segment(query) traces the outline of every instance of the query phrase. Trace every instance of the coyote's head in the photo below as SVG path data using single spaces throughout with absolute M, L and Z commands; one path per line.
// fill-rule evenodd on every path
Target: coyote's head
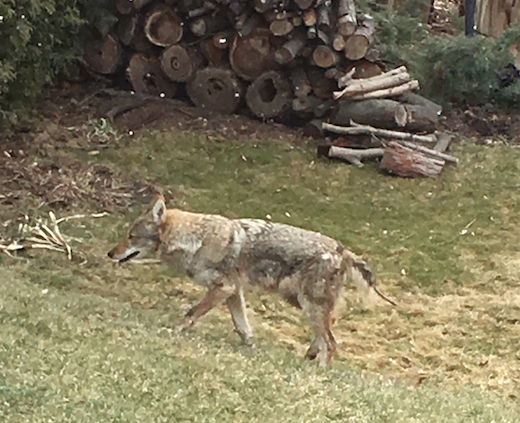
M 166 209 L 165 200 L 162 195 L 157 195 L 149 207 L 147 211 L 137 218 L 129 227 L 126 237 L 115 246 L 107 255 L 111 258 L 117 260 L 121 263 L 128 261 L 135 258 L 141 258 L 157 251 L 161 242 L 160 237 L 160 228 L 166 217 Z

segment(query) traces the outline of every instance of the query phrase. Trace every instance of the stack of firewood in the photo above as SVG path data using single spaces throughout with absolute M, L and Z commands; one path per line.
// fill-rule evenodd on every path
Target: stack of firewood
M 185 90 L 196 106 L 227 113 L 234 112 L 245 102 L 254 115 L 263 118 L 278 117 L 288 113 L 307 118 L 325 116 L 332 105 L 333 91 L 338 88 L 338 80 L 354 69 L 353 78 L 379 75 L 383 67 L 373 46 L 374 22 L 370 16 L 357 14 L 353 0 L 114 0 L 117 13 L 110 19 L 102 19 L 97 26 L 102 37 L 90 40 L 85 47 L 84 61 L 92 71 L 107 75 L 124 73 L 135 91 L 170 98 Z

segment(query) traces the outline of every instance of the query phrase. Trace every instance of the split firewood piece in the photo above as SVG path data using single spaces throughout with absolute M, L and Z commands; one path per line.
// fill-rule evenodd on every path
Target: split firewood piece
M 271 118 L 281 116 L 288 108 L 292 99 L 292 92 L 290 83 L 284 75 L 276 71 L 271 70 L 264 73 L 254 80 L 252 84 L 248 87 L 246 95 L 246 101 L 249 108 L 256 116 L 263 118 Z
M 314 63 L 318 66 L 322 68 L 329 68 L 335 65 L 339 62 L 339 56 L 333 49 L 328 46 L 324 45 L 318 45 L 314 51 L 312 56 Z
M 278 36 L 284 36 L 288 34 L 294 29 L 293 25 L 289 19 L 283 19 L 281 20 L 275 20 L 271 22 L 269 28 L 273 35 Z
M 341 159 L 359 167 L 363 167 L 362 160 L 368 160 L 376 158 L 383 157 L 385 149 L 382 148 L 355 149 L 336 146 L 329 146 L 328 157 L 331 158 Z
M 161 66 L 165 74 L 172 80 L 178 82 L 185 82 L 192 78 L 196 71 L 202 64 L 203 60 L 202 58 L 196 49 L 175 44 L 163 50 L 161 57 Z
M 410 81 L 411 79 L 410 75 L 406 72 L 402 72 L 394 75 L 384 76 L 377 76 L 373 78 L 353 80 L 342 91 L 334 93 L 334 99 L 338 99 L 342 97 L 352 97 L 367 93 L 394 87 L 404 84 Z
M 276 68 L 277 64 L 274 58 L 274 50 L 270 42 L 271 32 L 265 28 L 256 28 L 246 37 L 235 37 L 229 55 L 230 63 L 232 68 L 238 76 L 247 81 L 253 80 L 267 70 Z
M 434 178 L 438 177 L 442 170 L 445 163 L 444 160 L 437 159 L 426 155 L 419 151 L 408 148 L 392 140 L 385 149 L 381 164 L 381 168 L 393 174 L 403 177 L 411 178 L 424 177 L 429 177 Z
M 398 96 L 409 91 L 416 90 L 420 88 L 419 82 L 416 79 L 401 85 L 388 88 L 380 90 L 374 91 L 353 96 L 349 97 L 354 100 L 362 100 L 380 98 L 393 97 Z
M 189 26 L 192 33 L 196 36 L 201 38 L 212 35 L 220 31 L 226 30 L 229 26 L 229 22 L 226 15 L 222 13 L 220 13 L 214 16 L 212 15 L 207 15 L 199 17 L 190 22 Z
M 277 63 L 282 65 L 290 62 L 296 58 L 300 53 L 305 45 L 306 41 L 306 36 L 305 32 L 301 31 L 294 31 L 292 39 L 284 43 L 275 53 L 274 57 Z
M 376 128 L 366 125 L 360 125 L 354 122 L 350 122 L 352 126 L 348 127 L 334 125 L 323 122 L 322 125 L 323 130 L 327 130 L 339 134 L 355 135 L 358 134 L 370 134 L 386 138 L 412 141 L 416 142 L 437 143 L 437 138 L 433 135 L 419 135 L 403 132 Z
M 305 10 L 310 9 L 313 4 L 315 0 L 294 0 L 294 1 L 298 6 L 301 10 Z
M 106 75 L 113 74 L 121 63 L 122 53 L 118 40 L 110 35 L 108 35 L 101 40 L 95 39 L 87 42 L 84 48 L 83 58 L 87 66 L 95 72 Z
M 291 71 L 290 78 L 295 96 L 305 96 L 309 95 L 312 91 L 312 86 L 303 67 L 299 66 L 295 66 Z
M 332 35 L 331 18 L 330 14 L 331 10 L 325 3 L 318 8 L 318 16 L 317 31 L 321 31 L 329 37 Z
M 169 98 L 173 98 L 177 91 L 177 85 L 167 77 L 162 70 L 160 62 L 158 58 L 148 58 L 138 52 L 131 57 L 127 70 L 127 74 L 135 92 L 140 93 Z
M 166 47 L 179 42 L 183 35 L 183 24 L 172 10 L 166 7 L 162 6 L 152 11 L 146 18 L 144 31 L 146 36 L 150 42 L 157 46 Z
M 214 39 L 209 39 L 205 39 L 200 41 L 199 45 L 199 49 L 203 57 L 207 60 L 209 64 L 214 66 L 218 66 L 226 62 L 227 52 L 223 49 L 217 48 L 215 45 Z
M 338 21 L 338 30 L 339 34 L 346 37 L 351 35 L 355 32 L 357 25 L 356 13 L 355 4 L 354 0 L 339 0 L 338 13 L 339 18 Z
M 197 107 L 211 111 L 230 114 L 236 111 L 241 101 L 243 94 L 243 87 L 241 83 L 231 70 L 213 67 L 208 67 L 197 71 L 194 78 L 187 83 L 187 91 L 190 98 Z
M 364 19 L 362 21 L 360 26 L 358 26 L 354 33 L 347 38 L 345 44 L 345 54 L 346 58 L 352 61 L 362 59 L 366 55 L 369 50 L 375 29 L 375 24 L 372 18 L 368 15 L 364 15 Z

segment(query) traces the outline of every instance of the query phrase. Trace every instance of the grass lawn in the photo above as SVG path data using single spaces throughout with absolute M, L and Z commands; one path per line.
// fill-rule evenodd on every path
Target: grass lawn
M 82 240 L 71 245 L 84 259 L 73 263 L 60 253 L 44 251 L 21 253 L 18 260 L 0 256 L 0 422 L 330 422 L 516 422 L 520 420 L 520 231 L 518 207 L 520 196 L 520 148 L 504 145 L 485 147 L 462 142 L 453 153 L 462 159 L 458 167 L 448 167 L 438 180 L 407 180 L 381 175 L 373 164 L 360 169 L 340 163 L 316 159 L 313 146 L 303 143 L 297 146 L 276 140 L 241 142 L 207 138 L 200 134 L 172 130 L 126 137 L 94 158 L 72 149 L 59 152 L 70 158 L 99 161 L 138 179 L 149 180 L 174 196 L 171 204 L 187 210 L 237 217 L 266 218 L 315 230 L 339 239 L 353 251 L 364 256 L 379 275 L 381 288 L 400 304 L 396 309 L 382 302 L 364 308 L 352 286 L 348 288 L 345 306 L 334 331 L 340 347 L 332 366 L 323 370 L 301 359 L 312 335 L 299 313 L 272 294 L 250 293 L 249 298 L 251 323 L 258 340 L 255 352 L 241 346 L 225 307 L 208 314 L 191 332 L 174 336 L 170 330 L 204 292 L 186 279 L 159 265 L 113 266 L 105 256 L 143 206 L 130 207 L 125 213 L 62 223 L 62 232 Z M 27 198 L 22 212 L 44 216 L 46 211 Z M 90 204 L 66 214 L 100 211 L 96 204 Z

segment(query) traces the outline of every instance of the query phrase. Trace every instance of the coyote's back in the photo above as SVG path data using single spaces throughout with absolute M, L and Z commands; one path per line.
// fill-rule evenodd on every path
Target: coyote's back
M 244 289 L 248 284 L 260 286 L 266 290 L 279 292 L 288 302 L 300 308 L 314 330 L 315 336 L 305 356 L 312 359 L 318 356 L 321 364 L 328 362 L 337 347 L 331 329 L 334 319 L 334 308 L 347 279 L 353 279 L 360 290 L 365 293 L 372 289 L 381 295 L 375 286 L 375 276 L 365 262 L 348 250 L 338 241 L 318 233 L 283 224 L 253 219 L 228 219 L 223 216 L 191 213 L 175 209 L 167 210 L 163 196 L 158 196 L 147 211 L 132 223 L 126 237 L 107 255 L 121 262 L 156 253 L 165 264 L 185 273 L 197 283 L 208 288 L 206 296 L 185 315 L 182 330 L 191 327 L 197 319 L 222 302 L 227 302 L 235 327 L 245 344 L 252 345 L 252 332 L 245 309 Z

